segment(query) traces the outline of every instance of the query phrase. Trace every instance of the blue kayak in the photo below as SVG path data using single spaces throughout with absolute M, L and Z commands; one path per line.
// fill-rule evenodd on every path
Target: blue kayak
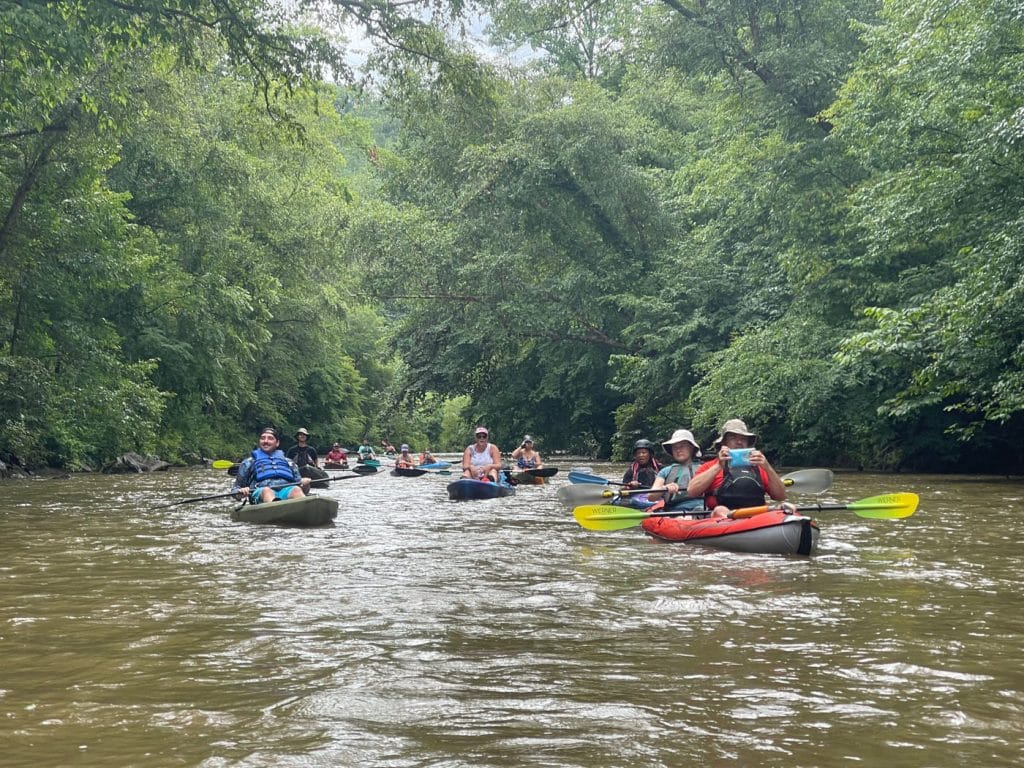
M 446 461 L 438 461 L 438 462 L 416 465 L 421 469 L 447 469 L 451 467 L 451 463 Z
M 468 478 L 463 478 L 447 484 L 447 489 L 450 500 L 466 500 L 489 499 L 508 496 L 515 494 L 515 488 L 507 484 L 482 481 Z

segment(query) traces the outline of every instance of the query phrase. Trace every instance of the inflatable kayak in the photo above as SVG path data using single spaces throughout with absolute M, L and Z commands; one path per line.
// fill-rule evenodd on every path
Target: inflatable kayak
M 683 517 L 654 516 L 643 520 L 641 526 L 650 536 L 669 541 L 703 545 L 731 551 L 767 554 L 789 554 L 810 555 L 816 549 L 820 529 L 815 521 L 798 513 L 791 514 L 778 510 L 774 510 L 743 519 L 705 518 L 698 519 Z
M 489 499 L 513 495 L 515 491 L 514 487 L 501 482 L 497 483 L 465 478 L 447 484 L 447 489 L 450 500 L 466 500 Z

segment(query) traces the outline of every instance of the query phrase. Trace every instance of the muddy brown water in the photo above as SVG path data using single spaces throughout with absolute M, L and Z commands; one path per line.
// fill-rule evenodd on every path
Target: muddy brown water
M 0 766 L 7 766 L 798 766 L 1017 766 L 1024 746 L 1024 603 L 1022 599 L 1024 486 L 1020 479 L 839 473 L 825 500 L 844 502 L 891 491 L 917 491 L 921 508 L 906 520 L 866 520 L 848 512 L 821 513 L 820 551 L 811 558 L 735 554 L 649 540 L 637 529 L 600 533 L 581 530 L 555 498 L 565 470 L 544 486 L 522 487 L 512 499 L 448 502 L 444 477 L 400 478 L 386 474 L 338 482 L 327 493 L 342 504 L 336 525 L 308 531 L 231 522 L 229 500 L 157 509 L 163 501 L 227 491 L 223 472 L 197 468 L 145 476 L 81 476 L 0 484 Z M 615 479 L 623 467 L 589 463 L 595 471 Z

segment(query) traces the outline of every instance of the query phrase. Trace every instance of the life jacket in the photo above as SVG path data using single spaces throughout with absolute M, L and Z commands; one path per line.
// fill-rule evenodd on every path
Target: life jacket
M 633 462 L 622 482 L 626 483 L 637 481 L 641 487 L 650 487 L 654 482 L 661 467 L 656 460 L 652 459 L 650 464 L 641 467 L 638 462 Z
M 413 468 L 415 465 L 412 456 L 407 453 L 401 453 L 396 459 L 396 467 L 401 468 Z
M 731 466 L 723 473 L 723 482 L 715 491 L 714 495 L 718 504 L 733 509 L 748 507 L 760 506 L 765 503 L 766 490 L 760 469 L 755 466 L 735 467 Z
M 688 482 L 694 475 L 699 464 L 694 461 L 687 465 L 677 464 L 671 464 L 665 478 L 665 484 L 675 483 L 681 487 L 678 493 L 664 495 L 666 509 L 681 510 L 698 510 L 703 508 L 704 502 L 702 498 L 693 498 L 688 496 L 685 490 Z
M 252 468 L 252 487 L 263 487 L 280 483 L 282 481 L 295 482 L 295 474 L 291 464 L 280 449 L 275 450 L 273 454 L 268 454 L 257 448 L 251 454 L 254 460 Z

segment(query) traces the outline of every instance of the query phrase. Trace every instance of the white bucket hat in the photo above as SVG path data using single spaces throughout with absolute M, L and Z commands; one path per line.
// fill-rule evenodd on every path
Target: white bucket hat
M 716 446 L 720 445 L 726 434 L 729 433 L 740 435 L 746 437 L 751 438 L 751 446 L 757 441 L 757 435 L 749 431 L 744 421 L 740 419 L 730 419 L 725 422 L 721 429 L 719 437 L 715 440 L 714 445 Z
M 700 449 L 691 431 L 684 429 L 678 429 L 673 432 L 670 438 L 663 442 L 662 445 L 666 452 L 671 455 L 672 451 L 672 446 L 681 442 L 686 442 L 693 446 L 695 451 L 695 455 L 699 455 Z

